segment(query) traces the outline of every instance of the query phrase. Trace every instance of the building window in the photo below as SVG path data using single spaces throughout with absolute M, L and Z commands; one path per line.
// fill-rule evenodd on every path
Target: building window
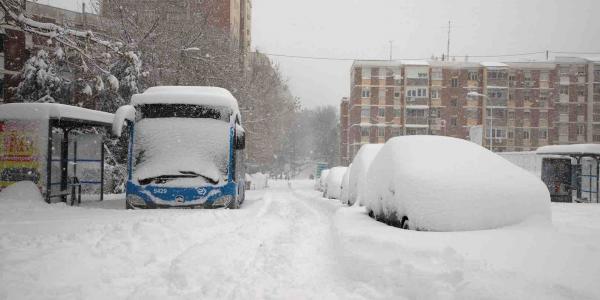
M 431 98 L 434 99 L 439 99 L 439 91 L 435 89 L 432 89 L 431 92 Z
M 362 72 L 362 78 L 365 79 L 371 79 L 371 69 L 369 68 L 363 68 L 361 74 Z
M 5 38 L 6 40 L 6 35 L 2 34 L 0 34 L 0 53 L 4 53 L 5 52 L 4 48 Z
M 477 81 L 479 79 L 479 75 L 477 71 L 469 71 L 468 74 L 468 79 L 472 81 Z
M 509 139 L 513 139 L 514 137 L 514 132 L 515 131 L 512 130 L 508 131 L 508 137 Z
M 569 86 L 563 86 L 565 85 L 561 86 L 560 87 L 560 94 L 565 95 L 569 95 Z
M 393 128 L 392 131 L 392 136 L 399 136 L 401 135 L 401 131 L 400 128 Z
M 531 72 L 527 71 L 525 72 L 524 73 L 524 81 L 531 81 L 532 79 Z
M 577 89 L 577 95 L 580 96 L 585 96 L 585 86 L 578 86 Z
M 515 112 L 513 111 L 509 111 L 508 114 L 508 119 L 514 120 L 515 118 Z
M 585 133 L 585 126 L 583 125 L 577 125 L 577 135 L 584 135 Z
M 450 120 L 450 126 L 456 127 L 458 123 L 457 122 L 457 117 L 451 117 Z
M 394 94 L 394 98 L 398 99 L 399 98 L 400 98 L 401 93 L 399 92 L 401 91 L 395 91 Z
M 385 135 L 385 127 L 378 127 L 378 136 L 380 137 L 384 137 Z
M 370 134 L 370 128 L 368 127 L 361 127 L 361 136 L 366 137 L 368 137 Z
M 546 129 L 540 129 L 540 139 L 542 139 L 546 140 L 548 137 L 548 130 Z
M 523 139 L 525 140 L 529 140 L 530 138 L 530 133 L 528 129 L 524 129 L 526 130 L 523 130 Z
M 541 72 L 540 75 L 540 81 L 549 81 L 549 73 L 547 72 Z
M 458 78 L 452 78 L 451 81 L 451 86 L 454 87 L 458 87 Z
M 380 117 L 385 117 L 385 108 L 379 108 L 378 115 Z
M 548 112 L 540 112 L 540 117 L 538 117 L 542 120 L 547 120 L 548 116 Z
M 456 97 L 452 97 L 450 102 L 450 106 L 455 107 L 459 106 L 458 105 L 458 98 Z
M 370 113 L 370 108 L 368 107 L 362 107 L 361 112 L 361 116 L 364 117 L 369 117 Z
M 541 99 L 540 101 L 539 99 L 538 106 L 538 107 L 543 108 L 545 108 L 547 105 L 547 101 L 545 99 Z
M 524 112 L 524 119 L 525 119 L 529 120 L 530 118 L 530 113 L 531 112 L 528 111 Z
M 394 109 L 394 113 L 395 117 L 401 117 L 401 110 L 399 109 Z
M 362 91 L 362 98 L 370 98 L 370 88 L 363 88 Z

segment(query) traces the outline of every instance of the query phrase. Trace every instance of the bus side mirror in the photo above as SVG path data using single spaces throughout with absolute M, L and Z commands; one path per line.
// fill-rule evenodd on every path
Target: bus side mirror
M 237 150 L 241 150 L 245 149 L 245 133 L 243 132 L 237 135 L 236 134 L 234 149 Z
M 117 137 L 121 137 L 123 127 L 126 125 L 126 121 L 133 122 L 135 121 L 135 108 L 131 105 L 124 105 L 119 108 L 116 112 L 113 122 L 112 131 L 113 135 Z

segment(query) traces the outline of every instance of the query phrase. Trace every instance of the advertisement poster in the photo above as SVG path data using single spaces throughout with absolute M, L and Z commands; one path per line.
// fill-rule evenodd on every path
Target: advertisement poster
M 41 148 L 39 144 L 39 140 L 41 125 L 41 121 L 33 120 L 6 120 L 0 122 L 0 162 L 0 190 L 15 182 L 27 180 L 35 182 L 39 187 L 42 183 L 40 181 L 41 176 L 40 172 L 41 162 Z

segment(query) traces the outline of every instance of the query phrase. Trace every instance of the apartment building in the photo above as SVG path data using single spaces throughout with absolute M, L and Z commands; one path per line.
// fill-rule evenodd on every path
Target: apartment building
M 557 57 L 554 61 L 504 63 L 494 62 L 408 61 L 355 61 L 351 70 L 351 95 L 340 107 L 342 116 L 347 112 L 348 120 L 341 123 L 341 153 L 347 153 L 342 163 L 349 163 L 363 143 L 383 143 L 393 136 L 427 134 L 448 136 L 465 139 L 471 139 L 496 152 L 533 150 L 541 146 L 555 144 L 594 143 L 600 142 L 600 60 L 568 57 Z M 470 136 L 473 129 L 480 130 L 479 141 Z

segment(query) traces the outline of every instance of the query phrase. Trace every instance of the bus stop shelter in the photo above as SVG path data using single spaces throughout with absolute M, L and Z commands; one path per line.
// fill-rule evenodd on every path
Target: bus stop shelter
M 565 182 L 567 179 L 576 191 L 576 197 L 574 200 L 580 202 L 599 202 L 599 197 L 600 159 L 600 144 L 575 144 L 571 145 L 554 145 L 541 147 L 535 152 L 539 155 L 554 155 L 571 158 L 575 163 L 571 169 L 572 178 L 564 178 Z M 542 177 L 544 178 L 546 170 L 542 168 Z M 585 193 L 590 198 L 582 198 Z M 588 161 L 585 165 L 583 162 Z
M 91 186 L 99 187 L 99 200 L 103 200 L 104 186 L 104 143 L 99 128 L 111 128 L 114 118 L 114 114 L 67 105 L 51 103 L 13 103 L 0 105 L 0 189 L 16 182 L 26 180 L 32 181 L 39 187 L 48 203 L 56 199 L 66 202 L 69 195 L 72 203 L 81 202 L 81 191 Z

